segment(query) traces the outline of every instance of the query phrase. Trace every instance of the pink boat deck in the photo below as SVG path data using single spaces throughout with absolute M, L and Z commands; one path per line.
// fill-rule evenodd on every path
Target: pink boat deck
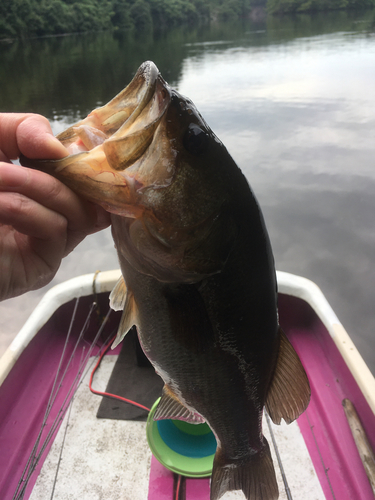
M 352 499 L 370 500 L 374 498 L 350 431 L 342 405 L 342 399 L 347 398 L 353 402 L 372 445 L 375 449 L 375 417 L 358 387 L 326 329 L 310 306 L 300 299 L 284 295 L 279 295 L 280 323 L 302 360 L 311 383 L 312 397 L 307 411 L 299 418 L 298 423 L 306 443 L 324 492 L 327 499 L 347 500 Z M 15 494 L 28 457 L 35 443 L 50 395 L 74 306 L 74 301 L 61 307 L 31 342 L 19 359 L 0 389 L 0 498 L 6 500 L 16 498 Z M 58 415 L 58 409 L 63 402 L 71 397 L 69 389 L 74 386 L 80 363 L 88 351 L 89 342 L 97 331 L 103 318 L 95 313 L 84 337 L 75 349 L 76 335 L 73 330 L 65 351 L 65 360 L 75 351 L 75 355 L 64 380 L 63 386 L 56 399 L 56 410 L 51 411 L 42 434 L 48 433 L 56 416 L 62 421 L 63 414 Z M 148 500 L 172 500 L 176 477 L 153 459 L 151 469 Z M 184 485 L 187 500 L 209 500 L 208 479 L 198 480 L 187 479 Z M 98 351 L 103 341 L 113 334 L 119 319 L 119 313 L 112 313 L 99 338 L 92 354 Z M 79 332 L 84 323 L 92 298 L 81 298 L 74 329 Z M 33 474 L 21 498 L 28 499 L 44 459 L 48 452 L 50 443 L 41 453 Z M 107 310 L 108 294 L 101 294 L 99 302 L 103 311 Z
M 327 330 L 308 304 L 295 297 L 279 296 L 280 322 L 301 359 L 309 378 L 312 392 L 311 400 L 307 411 L 297 420 L 312 459 L 326 498 L 341 500 L 358 499 L 365 500 L 374 498 L 370 485 L 349 428 L 342 404 L 343 399 L 347 398 L 351 400 L 359 415 L 372 447 L 375 447 L 375 417 Z

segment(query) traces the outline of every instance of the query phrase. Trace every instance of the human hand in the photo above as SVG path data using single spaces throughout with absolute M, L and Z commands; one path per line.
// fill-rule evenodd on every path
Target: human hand
M 53 136 L 48 120 L 40 115 L 26 114 L 0 113 L 0 300 L 4 300 L 41 287 L 51 281 L 59 268 L 62 258 L 68 254 L 88 235 L 110 226 L 110 216 L 102 208 L 81 199 L 67 187 L 50 175 L 13 164 L 9 161 L 18 158 L 21 153 L 29 158 L 48 159 L 59 159 L 65 157 L 68 153 L 64 146 Z

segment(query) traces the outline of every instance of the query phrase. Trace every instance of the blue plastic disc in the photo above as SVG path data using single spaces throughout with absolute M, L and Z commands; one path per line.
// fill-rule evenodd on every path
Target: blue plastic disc
M 178 454 L 193 458 L 203 458 L 215 454 L 217 444 L 214 436 L 211 430 L 207 424 L 192 424 L 185 422 L 170 420 L 159 420 L 157 423 L 159 433 L 165 444 Z

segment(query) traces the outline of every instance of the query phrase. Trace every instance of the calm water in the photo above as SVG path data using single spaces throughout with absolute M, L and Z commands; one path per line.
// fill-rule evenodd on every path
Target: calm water
M 303 16 L 215 26 L 191 30 L 178 30 L 156 37 L 131 38 L 125 34 L 102 33 L 91 35 L 51 38 L 0 44 L 0 110 L 5 111 L 32 111 L 41 113 L 49 118 L 56 134 L 94 108 L 106 102 L 124 87 L 144 60 L 153 59 L 169 83 L 191 98 L 245 173 L 262 206 L 273 245 L 277 268 L 310 278 L 320 286 L 371 369 L 375 372 L 375 95 L 375 13 L 339 13 Z M 86 239 L 64 262 L 53 284 L 83 273 L 116 268 L 117 262 L 109 230 Z M 45 290 L 41 290 L 0 304 L 0 336 L 2 350 L 18 330 Z

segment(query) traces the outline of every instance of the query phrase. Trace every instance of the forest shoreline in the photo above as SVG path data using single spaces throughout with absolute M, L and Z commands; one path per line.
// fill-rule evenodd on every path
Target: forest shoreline
M 146 32 L 156 32 L 180 26 L 197 26 L 211 23 L 249 18 L 255 22 L 264 20 L 269 15 L 278 16 L 339 10 L 361 10 L 375 8 L 375 0 L 109 0 L 105 3 L 98 0 L 18 0 L 17 5 L 11 0 L 4 0 L 0 5 L 0 41 L 6 43 L 18 39 L 27 39 L 54 36 L 68 36 L 82 33 L 108 31 L 127 31 L 132 34 Z

